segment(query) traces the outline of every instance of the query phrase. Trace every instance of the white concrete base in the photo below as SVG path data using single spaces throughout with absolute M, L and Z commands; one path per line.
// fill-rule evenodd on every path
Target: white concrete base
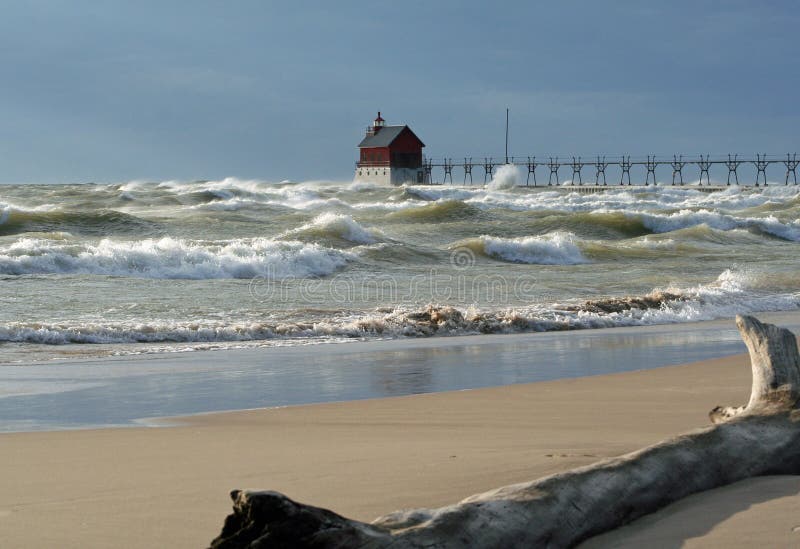
M 357 167 L 355 171 L 354 181 L 365 181 L 390 185 L 401 185 L 405 183 L 412 184 L 421 184 L 426 183 L 424 170 L 422 167 L 418 168 L 401 168 L 379 167 Z

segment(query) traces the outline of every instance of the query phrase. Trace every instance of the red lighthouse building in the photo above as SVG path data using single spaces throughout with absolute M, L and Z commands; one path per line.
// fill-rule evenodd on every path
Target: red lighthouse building
M 406 183 L 425 183 L 422 149 L 425 145 L 407 125 L 388 126 L 379 111 L 377 116 L 372 125 L 367 128 L 365 138 L 359 143 L 360 157 L 356 164 L 355 180 L 376 182 L 396 185 Z

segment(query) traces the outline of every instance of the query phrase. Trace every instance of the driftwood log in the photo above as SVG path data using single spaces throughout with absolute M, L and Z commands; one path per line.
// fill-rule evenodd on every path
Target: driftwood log
M 715 425 L 679 436 L 626 455 L 530 482 L 499 488 L 439 509 L 419 509 L 392 513 L 369 524 L 347 519 L 327 510 L 301 504 L 275 492 L 233 491 L 234 512 L 226 518 L 221 534 L 210 544 L 213 549 L 265 548 L 449 548 L 570 547 L 590 537 L 618 527 L 691 494 L 759 475 L 800 474 L 800 358 L 795 337 L 789 330 L 762 323 L 747 315 L 735 319 L 752 360 L 753 384 L 749 404 L 741 407 L 716 407 L 709 415 Z

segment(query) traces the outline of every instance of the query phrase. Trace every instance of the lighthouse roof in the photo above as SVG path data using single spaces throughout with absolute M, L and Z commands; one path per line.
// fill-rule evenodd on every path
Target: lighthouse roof
M 399 136 L 406 129 L 424 146 L 417 136 L 410 129 L 407 125 L 398 125 L 396 126 L 386 126 L 382 127 L 373 135 L 368 135 L 358 144 L 358 148 L 386 147 L 390 146 Z

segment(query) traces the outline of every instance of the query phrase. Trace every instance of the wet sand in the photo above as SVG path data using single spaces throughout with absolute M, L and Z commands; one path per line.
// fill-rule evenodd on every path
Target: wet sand
M 399 508 L 439 506 L 494 487 L 532 479 L 631 451 L 669 436 L 708 424 L 707 413 L 714 405 L 746 402 L 750 384 L 749 361 L 744 354 L 679 366 L 590 377 L 473 390 L 193 416 L 171 420 L 172 426 L 0 434 L 0 468 L 3 480 L 0 495 L 0 535 L 7 547 L 203 547 L 217 534 L 230 507 L 228 492 L 234 488 L 275 489 L 303 502 L 330 508 L 349 517 L 367 520 Z M 755 480 L 695 496 L 611 534 L 591 541 L 589 547 L 636 546 L 663 547 L 749 547 L 756 545 L 778 547 L 800 542 L 800 532 L 791 532 L 799 524 L 800 482 L 796 476 Z

